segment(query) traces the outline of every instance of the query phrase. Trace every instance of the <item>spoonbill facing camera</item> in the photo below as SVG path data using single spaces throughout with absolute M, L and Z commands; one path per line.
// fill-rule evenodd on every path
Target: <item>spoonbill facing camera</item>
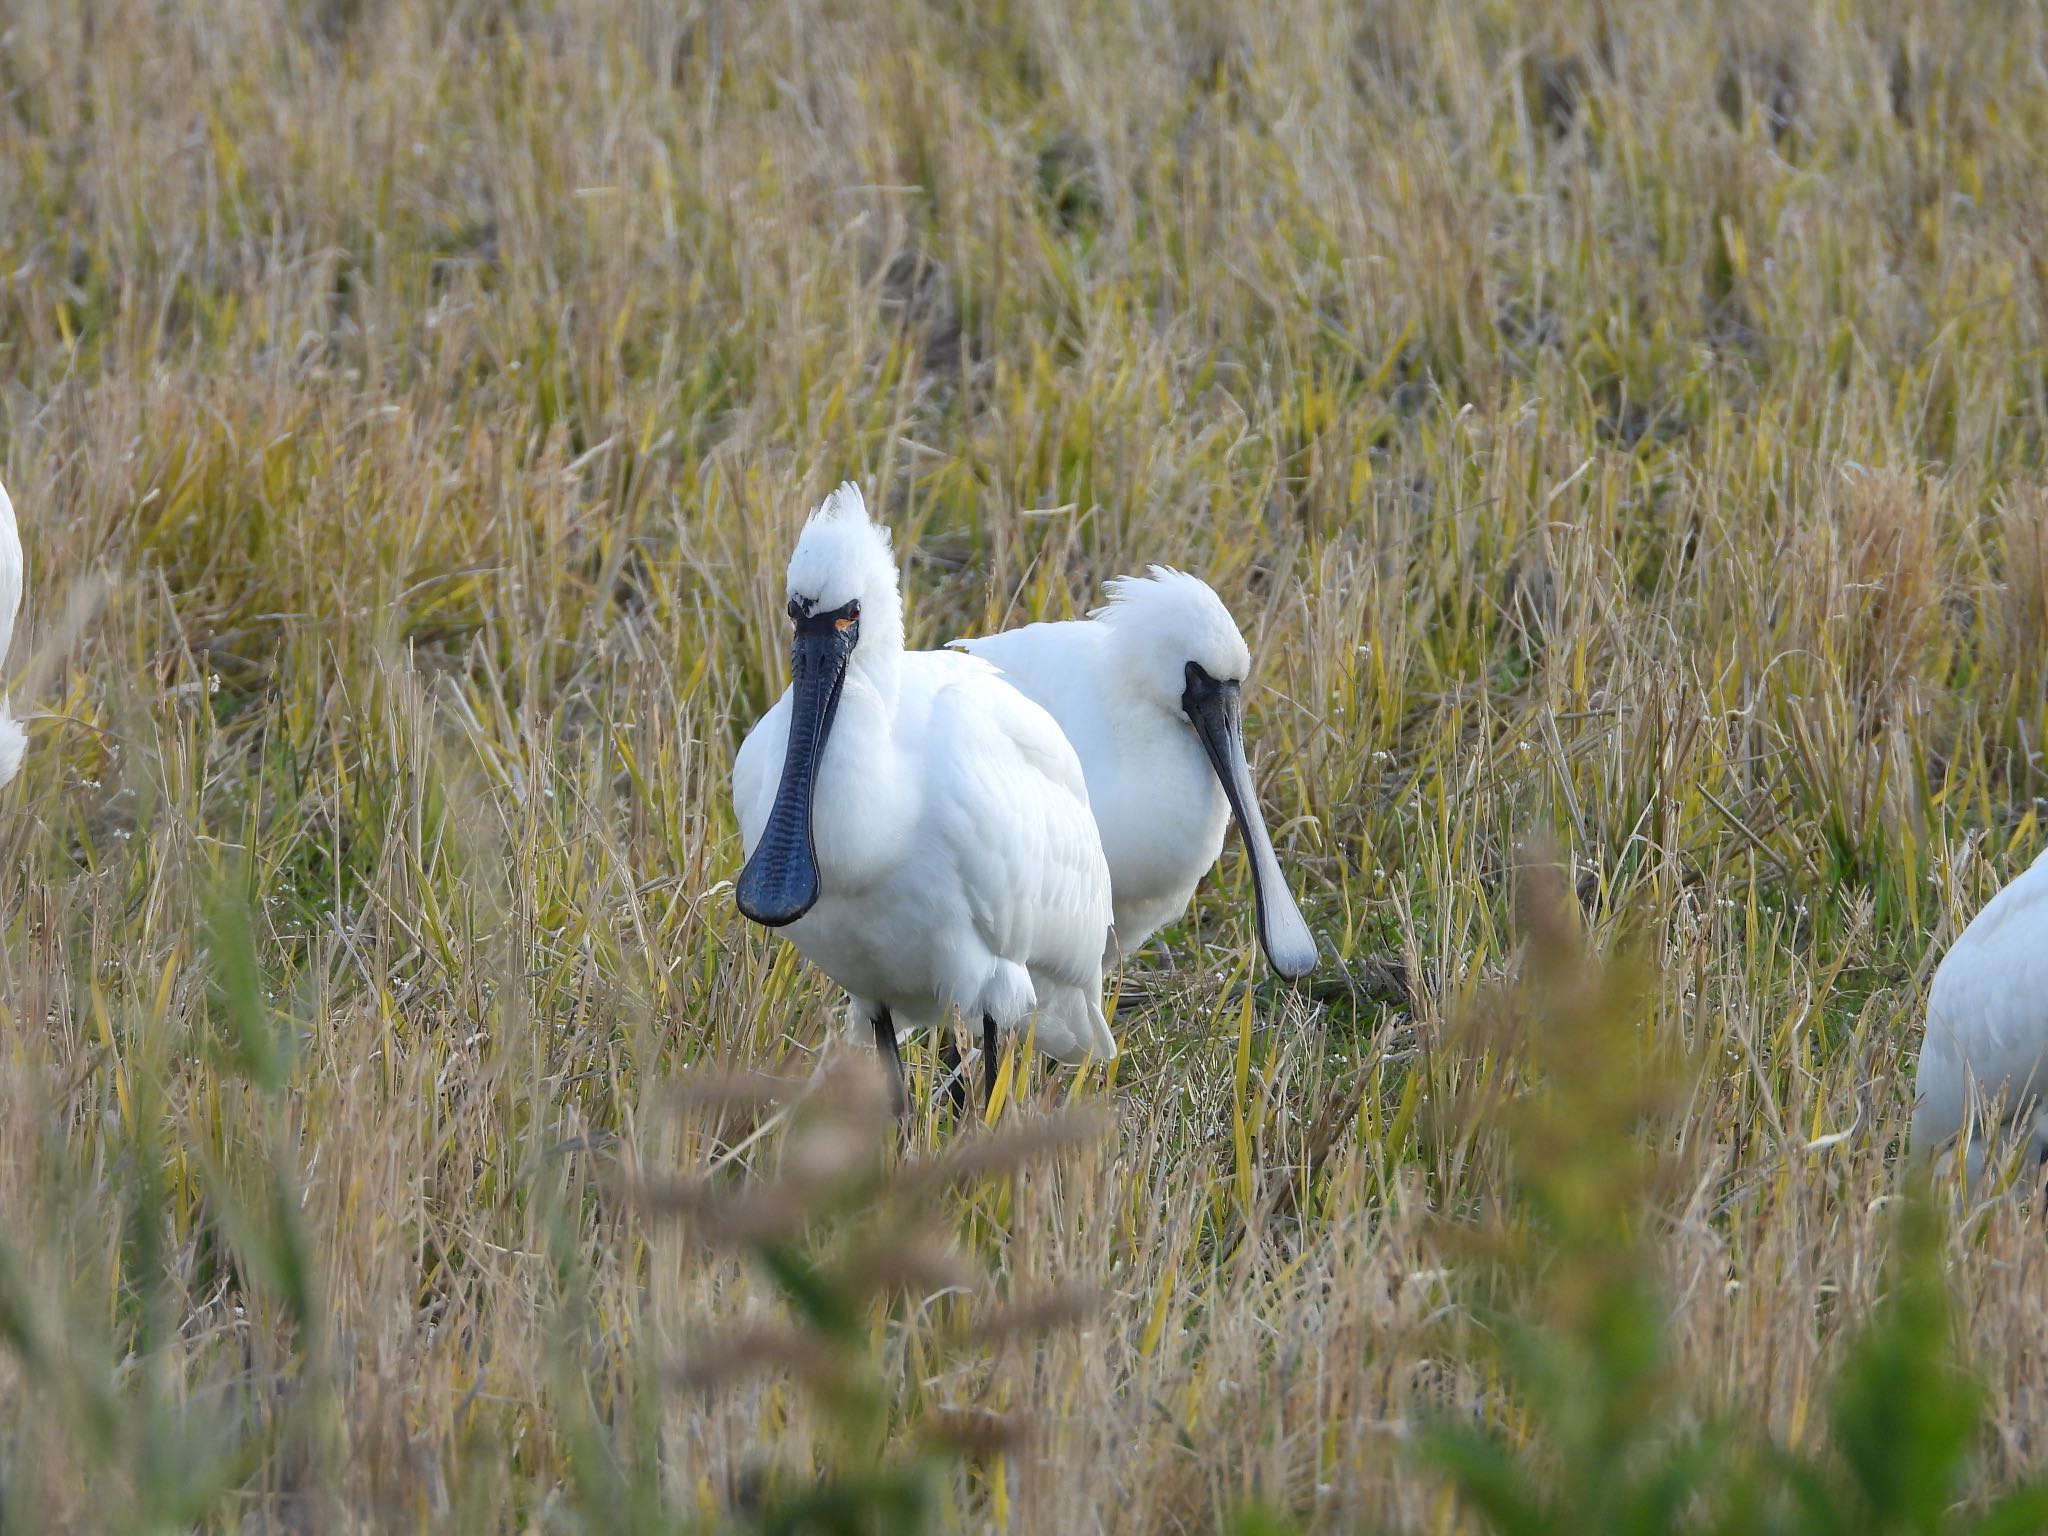
M 784 933 L 802 954 L 850 994 L 853 1016 L 870 1027 L 904 1108 L 899 1029 L 947 1029 L 951 1009 L 981 1020 L 985 1070 L 993 1092 L 998 1032 L 1033 1030 L 1037 1048 L 1068 1063 L 1113 1057 L 1117 1049 L 1100 1007 L 1102 963 L 1111 917 L 1110 881 L 1081 766 L 1055 721 L 986 665 L 950 652 L 906 652 L 896 570 L 886 531 L 871 522 L 858 488 L 846 482 L 811 514 L 789 564 L 787 593 L 792 632 L 791 687 L 745 738 L 733 771 L 734 803 L 748 857 L 735 893 L 743 915 Z
M 1052 714 L 1079 755 L 1112 881 L 1116 945 L 1127 955 L 1185 910 L 1200 879 L 1220 855 L 1227 819 L 1235 815 L 1250 858 L 1260 941 L 1275 972 L 1292 979 L 1314 968 L 1317 947 L 1280 869 L 1258 802 L 1244 748 L 1241 697 L 1251 660 L 1247 645 L 1220 597 L 1197 577 L 1155 564 L 1146 577 L 1117 577 L 1104 585 L 1109 601 L 1084 620 L 1040 623 L 952 644 L 994 664 L 1010 682 Z

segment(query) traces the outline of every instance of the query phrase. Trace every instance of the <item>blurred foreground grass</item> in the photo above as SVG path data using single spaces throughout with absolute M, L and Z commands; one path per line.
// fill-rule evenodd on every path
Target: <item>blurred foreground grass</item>
M 2038 5 L 986 4 L 21 0 L 0 15 L 0 469 L 22 514 L 33 580 L 16 706 L 46 713 L 0 829 L 0 1502 L 19 1528 L 574 1529 L 767 1518 L 814 1472 L 906 1473 L 943 1529 L 1207 1529 L 1246 1511 L 1305 1529 L 1480 1529 L 1482 1501 L 1423 1446 L 1462 1419 L 1544 1498 L 1576 1442 L 1482 1325 L 1496 1302 L 1576 1348 L 1541 1290 L 1494 1292 L 1476 1240 L 1542 1205 L 1499 1114 L 1558 1075 L 1517 1044 L 1514 849 L 1555 838 L 1595 949 L 1635 957 L 1629 1036 L 1685 1085 L 1657 1120 L 1662 1174 L 1616 1186 L 1632 1275 L 1615 1306 L 1657 1318 L 1653 1433 L 1736 1423 L 1805 1465 L 1836 1469 L 1860 1345 L 1919 1290 L 1884 1278 L 1923 977 L 1955 929 L 2037 845 L 2048 695 L 2047 17 Z M 1334 959 L 1307 987 L 1277 990 L 1256 964 L 1234 850 L 1183 923 L 1121 973 L 1113 1080 L 1042 1079 L 1019 1116 L 1099 1104 L 1109 1133 L 930 1196 L 968 1297 L 900 1275 L 835 1324 L 868 1441 L 788 1358 L 701 1380 L 692 1352 L 796 1316 L 788 1278 L 640 1198 L 667 1179 L 780 1179 L 799 1114 L 727 1120 L 683 1104 L 691 1069 L 745 1066 L 820 1085 L 839 1058 L 829 990 L 733 912 L 726 772 L 740 733 L 782 686 L 781 565 L 798 517 L 850 473 L 898 530 L 913 642 L 1086 607 L 1101 577 L 1165 558 L 1214 581 L 1260 658 L 1252 731 L 1278 842 Z M 1929 1240 L 1954 1308 L 1926 1310 L 1983 1396 L 1942 1476 L 1969 1514 L 2038 1466 L 2048 1409 L 2048 1259 L 2025 1207 L 2006 1201 Z M 1060 1293 L 1094 1297 L 1084 1317 L 955 1348 L 964 1319 Z M 932 1457 L 926 1431 L 966 1413 L 1004 1432 Z M 924 1118 L 903 1155 L 933 1157 L 952 1137 Z

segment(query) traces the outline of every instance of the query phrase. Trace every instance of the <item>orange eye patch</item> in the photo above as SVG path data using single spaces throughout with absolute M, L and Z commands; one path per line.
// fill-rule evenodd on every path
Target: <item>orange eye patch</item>
M 835 627 L 839 632 L 844 632 L 854 627 L 856 620 L 849 617 L 842 617 L 835 620 Z

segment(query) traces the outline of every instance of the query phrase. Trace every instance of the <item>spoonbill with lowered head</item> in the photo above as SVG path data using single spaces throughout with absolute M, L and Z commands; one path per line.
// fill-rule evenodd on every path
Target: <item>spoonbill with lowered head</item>
M 850 993 L 854 1017 L 870 1026 L 904 1107 L 898 1028 L 947 1029 L 950 1009 L 981 1020 L 985 1069 L 993 1092 L 997 1032 L 1021 1033 L 1034 1017 L 1037 1048 L 1062 1061 L 1108 1059 L 1117 1051 L 1100 1006 L 1102 959 L 1111 918 L 1110 882 L 1080 763 L 1055 722 L 988 667 L 951 653 L 905 651 L 897 574 L 886 531 L 871 522 L 858 488 L 846 482 L 810 516 L 789 564 L 786 594 L 793 633 L 791 687 L 745 738 L 734 769 L 734 802 L 748 858 L 735 890 L 739 910 L 758 923 L 783 930 L 801 953 Z
M 1974 1134 L 1962 1150 L 1968 1184 L 1975 1185 L 1983 1170 L 1988 1142 L 1995 1141 L 1999 1123 L 2026 1133 L 2035 1160 L 2048 1156 L 2048 1113 L 2039 1100 L 2048 1086 L 2048 852 L 2007 885 L 1970 921 L 1937 968 L 1929 990 L 1926 1029 L 1917 1068 L 1910 1145 L 1915 1158 L 1928 1156 L 1964 1132 L 1974 1106 L 1979 1115 Z
M 1116 947 L 1129 954 L 1186 908 L 1200 879 L 1220 855 L 1227 819 L 1234 813 L 1250 857 L 1259 936 L 1270 963 L 1282 977 L 1300 977 L 1316 964 L 1316 945 L 1283 876 L 1259 807 L 1244 749 L 1241 694 L 1250 671 L 1250 651 L 1222 599 L 1200 578 L 1155 564 L 1147 577 L 1116 577 L 1104 585 L 1109 601 L 1084 620 L 1040 623 L 953 644 L 994 664 L 1011 683 L 1053 715 L 1079 755 L 1112 880 Z

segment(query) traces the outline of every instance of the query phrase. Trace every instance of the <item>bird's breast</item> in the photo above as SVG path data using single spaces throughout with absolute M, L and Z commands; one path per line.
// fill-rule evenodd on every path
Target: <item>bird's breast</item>
M 885 878 L 910 854 L 921 786 L 918 776 L 905 770 L 904 750 L 885 707 L 877 699 L 849 687 L 844 695 L 820 759 L 813 802 L 813 846 L 826 891 L 850 894 L 865 890 Z
M 929 919 L 892 884 L 854 895 L 824 895 L 808 914 L 781 931 L 803 956 L 849 993 L 906 1011 L 904 1024 L 927 1010 L 939 992 L 934 969 Z
M 1149 750 L 1123 752 L 1103 775 L 1090 774 L 1088 785 L 1118 906 L 1190 892 L 1220 853 L 1228 815 L 1227 800 L 1191 732 L 1180 732 L 1188 739 L 1157 738 Z

